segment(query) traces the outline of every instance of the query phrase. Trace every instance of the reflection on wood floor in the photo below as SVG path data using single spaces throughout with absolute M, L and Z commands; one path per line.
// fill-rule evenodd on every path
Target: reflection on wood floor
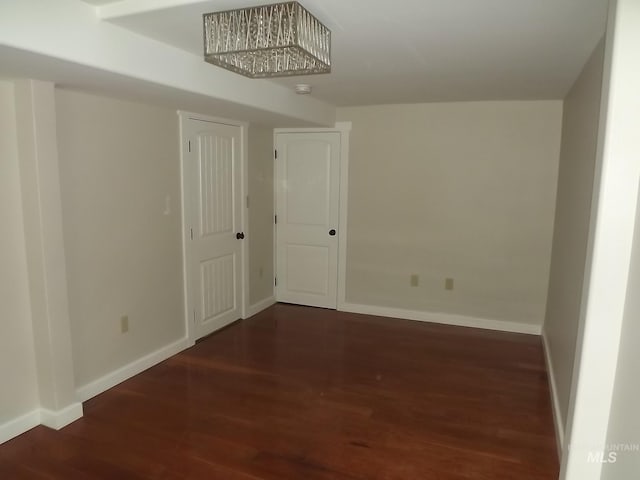
M 280 480 L 433 479 L 444 480 L 557 479 L 558 466 L 547 380 L 539 337 L 397 320 L 289 305 L 277 305 L 248 320 L 238 322 L 202 340 L 197 345 L 85 403 L 85 417 L 56 433 L 42 426 L 0 446 L 0 479 L 163 479 Z

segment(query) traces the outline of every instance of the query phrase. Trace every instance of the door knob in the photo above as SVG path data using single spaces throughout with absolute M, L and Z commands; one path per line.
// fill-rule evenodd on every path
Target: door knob
M 336 231 L 335 229 L 331 229 L 329 232 L 330 237 L 331 236 L 335 236 L 336 235 Z
M 240 232 L 236 234 L 236 238 L 239 240 L 244 239 L 245 237 L 244 233 L 242 232 Z

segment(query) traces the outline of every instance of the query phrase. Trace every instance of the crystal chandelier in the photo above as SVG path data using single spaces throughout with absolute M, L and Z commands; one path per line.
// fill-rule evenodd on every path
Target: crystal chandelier
M 331 71 L 330 51 L 331 47 L 331 31 L 296 1 L 283 3 L 204 14 L 204 59 L 208 62 L 251 78 L 258 78 L 327 73 Z

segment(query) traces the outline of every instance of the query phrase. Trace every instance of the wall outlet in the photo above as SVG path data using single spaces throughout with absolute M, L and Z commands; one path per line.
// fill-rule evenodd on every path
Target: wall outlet
M 417 274 L 411 274 L 410 279 L 410 285 L 413 287 L 417 287 L 419 284 L 419 275 Z
M 445 289 L 448 290 L 453 290 L 454 288 L 454 279 L 452 278 L 446 278 L 445 281 Z
M 125 316 L 122 316 L 120 320 L 120 325 L 121 333 L 127 333 L 129 330 L 129 318 L 126 314 Z

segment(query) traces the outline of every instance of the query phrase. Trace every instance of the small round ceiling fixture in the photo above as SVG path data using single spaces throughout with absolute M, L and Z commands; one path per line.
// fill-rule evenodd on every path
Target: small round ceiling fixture
M 312 86 L 308 84 L 297 84 L 295 87 L 295 92 L 300 95 L 306 95 L 311 93 L 312 91 Z

